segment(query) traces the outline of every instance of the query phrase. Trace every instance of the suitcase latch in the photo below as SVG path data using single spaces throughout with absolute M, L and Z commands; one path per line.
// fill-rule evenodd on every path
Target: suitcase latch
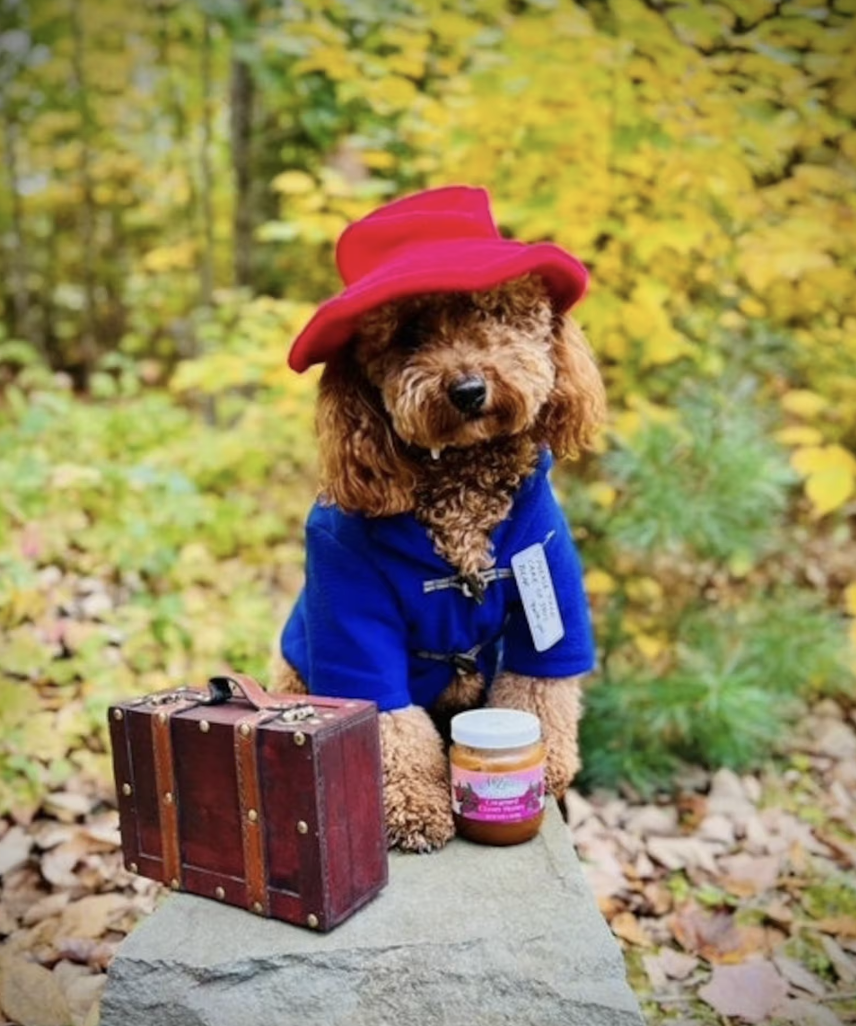
M 288 723 L 301 722 L 316 717 L 317 714 L 314 706 L 308 703 L 298 703 L 283 709 L 279 718 L 284 722 Z
M 133 700 L 130 704 L 133 706 L 140 706 L 144 705 L 153 706 L 172 704 L 182 701 L 189 700 L 198 700 L 200 696 L 197 690 L 187 687 L 181 687 L 172 691 L 164 693 L 155 693 Z

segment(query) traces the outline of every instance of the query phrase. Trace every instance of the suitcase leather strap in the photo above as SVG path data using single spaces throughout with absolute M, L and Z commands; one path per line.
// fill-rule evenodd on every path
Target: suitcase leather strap
M 256 679 L 248 675 L 239 673 L 229 673 L 231 674 L 213 677 L 209 681 L 209 688 L 211 695 L 209 704 L 219 704 L 228 699 L 233 691 L 237 691 L 256 709 L 261 710 L 265 709 L 278 710 L 284 708 L 282 699 L 289 696 L 268 693 Z
M 152 733 L 163 863 L 163 882 L 175 889 L 179 889 L 182 881 L 179 833 L 179 815 L 170 720 L 173 714 L 196 704 L 192 699 L 180 699 L 161 708 L 152 718 Z
M 268 718 L 266 709 L 238 719 L 234 728 L 234 742 L 241 821 L 246 887 L 247 908 L 258 914 L 269 915 L 264 821 L 259 780 L 257 735 L 260 722 Z

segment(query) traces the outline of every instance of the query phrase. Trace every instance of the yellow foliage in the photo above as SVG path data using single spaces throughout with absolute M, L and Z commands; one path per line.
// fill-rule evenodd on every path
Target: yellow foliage
M 294 68 L 294 73 L 304 75 L 314 71 L 321 71 L 332 80 L 337 81 L 352 80 L 359 77 L 359 69 L 356 63 L 356 55 L 348 50 L 345 45 L 319 45 L 314 48 L 309 56 L 296 62 Z
M 813 512 L 816 517 L 821 517 L 841 507 L 856 491 L 856 458 L 842 446 L 833 444 L 824 446 L 806 446 L 795 450 L 791 457 L 791 465 L 806 478 L 805 491 L 813 506 Z
M 825 410 L 828 405 L 828 401 L 825 397 L 804 388 L 787 391 L 780 399 L 781 406 L 787 411 L 801 417 L 810 419 Z
M 774 433 L 775 439 L 784 445 L 793 446 L 819 446 L 823 440 L 823 435 L 818 429 L 805 425 L 793 425 L 779 430 Z
M 815 516 L 820 517 L 841 507 L 856 492 L 856 476 L 851 468 L 836 466 L 814 472 L 808 476 L 805 488 L 807 496 L 813 504 Z
M 662 636 L 658 635 L 649 634 L 642 632 L 638 632 L 632 635 L 632 641 L 646 659 L 653 661 L 659 658 L 667 650 L 667 642 Z
M 599 569 L 591 569 L 585 575 L 585 585 L 587 592 L 591 595 L 608 595 L 615 591 L 617 586 L 613 577 L 604 571 Z
M 596 481 L 589 484 L 586 489 L 589 496 L 595 503 L 604 508 L 609 508 L 614 504 L 617 497 L 617 491 L 613 486 L 605 482 L 600 481 Z
M 856 475 L 856 458 L 846 448 L 833 444 L 824 446 L 807 446 L 799 448 L 792 454 L 791 463 L 798 472 L 805 475 L 811 475 L 819 472 L 842 469 Z
M 397 163 L 396 158 L 392 153 L 380 150 L 365 150 L 361 155 L 363 163 L 369 168 L 385 170 L 394 167 Z
M 152 273 L 164 273 L 189 269 L 195 266 L 197 251 L 197 246 L 195 240 L 186 240 L 172 245 L 158 247 L 149 251 L 143 259 L 142 264 L 144 269 Z
M 664 592 L 661 583 L 652 577 L 642 577 L 629 580 L 625 587 L 626 595 L 634 602 L 649 607 L 655 607 L 662 601 Z
M 313 192 L 317 187 L 315 182 L 309 174 L 296 170 L 279 173 L 271 182 L 271 187 L 276 191 L 288 195 L 302 195 Z
M 381 113 L 388 113 L 409 108 L 416 98 L 417 94 L 416 85 L 410 80 L 399 75 L 386 75 L 379 80 L 364 83 L 364 95 L 372 105 Z

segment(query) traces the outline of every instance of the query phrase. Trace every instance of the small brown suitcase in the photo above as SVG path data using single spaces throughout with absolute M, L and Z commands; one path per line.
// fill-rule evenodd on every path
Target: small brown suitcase
M 127 869 L 179 889 L 230 903 L 257 913 L 323 931 L 331 929 L 376 895 L 388 880 L 377 710 L 373 703 L 302 695 L 269 694 L 254 679 L 237 674 L 210 680 L 208 692 L 184 687 L 113 705 L 109 713 L 123 852 Z

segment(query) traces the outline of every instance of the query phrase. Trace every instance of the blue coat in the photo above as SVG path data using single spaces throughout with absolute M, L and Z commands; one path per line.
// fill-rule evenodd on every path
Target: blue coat
M 411 513 L 382 518 L 343 513 L 338 507 L 315 504 L 309 515 L 306 533 L 306 584 L 282 632 L 282 654 L 299 671 L 312 693 L 374 700 L 382 712 L 414 704 L 429 708 L 454 677 L 456 665 L 481 671 L 489 684 L 500 668 L 538 677 L 564 677 L 588 672 L 594 665 L 593 639 L 578 555 L 565 519 L 547 477 L 552 458 L 545 451 L 534 473 L 521 484 L 510 516 L 492 534 L 496 564 L 480 604 L 470 596 L 452 566 L 436 553 L 425 529 Z M 565 631 L 564 637 L 544 652 L 536 652 L 510 565 L 511 556 L 536 542 L 543 543 Z

